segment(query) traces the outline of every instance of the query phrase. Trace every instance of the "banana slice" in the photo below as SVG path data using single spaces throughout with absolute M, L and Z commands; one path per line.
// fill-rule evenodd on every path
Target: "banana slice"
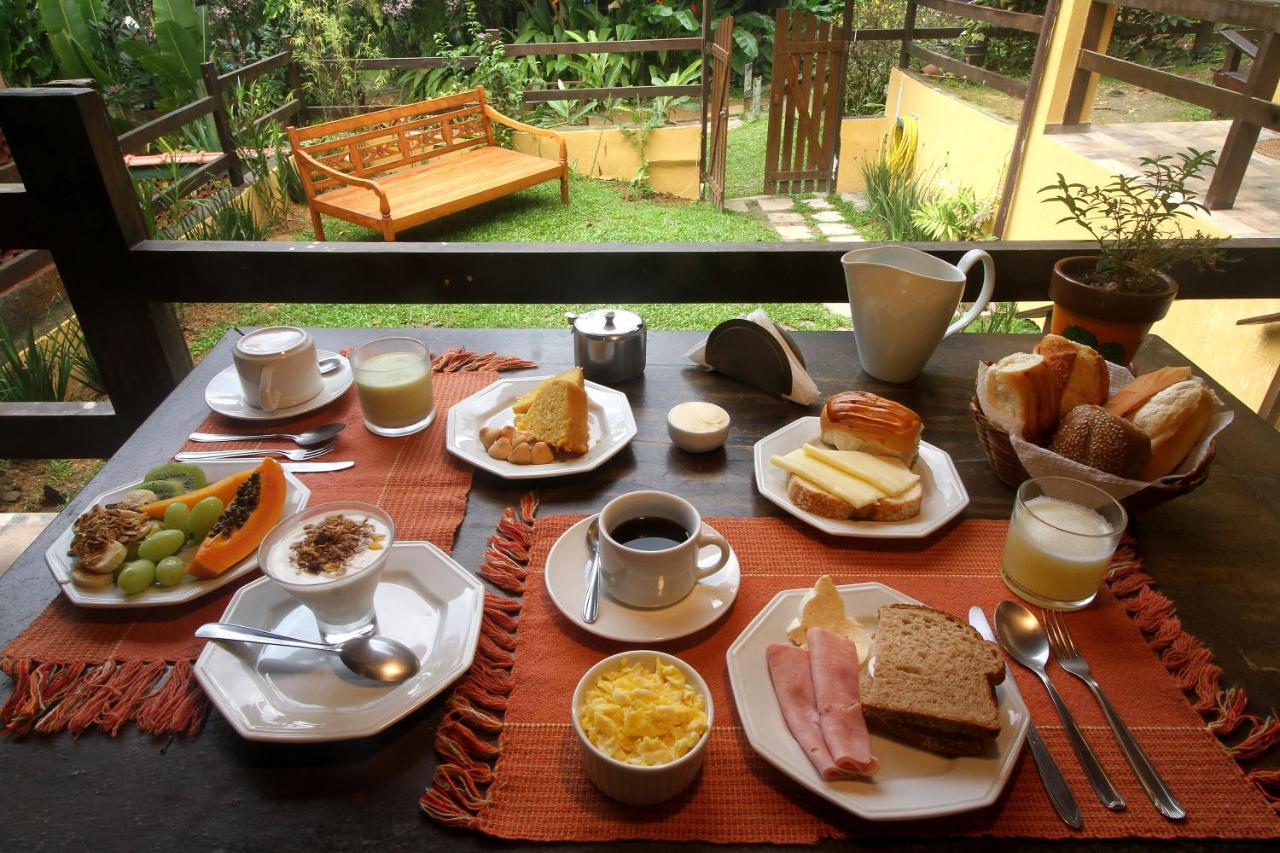
M 122 565 L 127 555 L 127 547 L 119 542 L 112 540 L 105 545 L 101 551 L 81 559 L 78 568 L 90 573 L 103 574 L 109 575 Z
M 114 582 L 112 574 L 108 573 L 101 574 L 85 571 L 79 568 L 74 568 L 71 574 L 73 583 L 81 588 L 90 589 L 103 589 L 111 587 Z

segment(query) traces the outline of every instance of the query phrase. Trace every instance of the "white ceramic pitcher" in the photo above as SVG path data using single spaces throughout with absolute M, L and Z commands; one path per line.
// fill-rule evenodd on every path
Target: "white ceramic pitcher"
M 966 253 L 955 266 L 924 252 L 904 246 L 883 246 L 850 251 L 841 258 L 851 307 L 856 343 L 863 371 L 875 378 L 886 382 L 906 382 L 915 378 L 924 368 L 940 341 L 971 324 L 988 304 L 993 293 L 995 278 L 994 264 L 989 254 L 977 248 Z M 979 298 L 962 318 L 951 322 L 962 297 L 968 270 L 979 260 L 983 264 L 984 278 Z

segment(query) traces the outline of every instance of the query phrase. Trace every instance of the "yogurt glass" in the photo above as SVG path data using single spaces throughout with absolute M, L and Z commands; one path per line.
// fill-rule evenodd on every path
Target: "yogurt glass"
M 311 611 L 316 620 L 322 640 L 327 643 L 336 643 L 358 636 L 370 636 L 377 632 L 377 622 L 374 601 L 376 590 L 395 536 L 394 520 L 375 505 L 353 501 L 336 501 L 312 506 L 281 521 L 263 540 L 258 551 L 259 562 L 265 574 Z M 316 554 L 332 556 L 340 546 L 315 536 L 328 520 L 336 517 L 347 519 L 350 538 L 344 558 L 328 560 L 332 570 L 311 571 L 304 564 L 320 562 Z

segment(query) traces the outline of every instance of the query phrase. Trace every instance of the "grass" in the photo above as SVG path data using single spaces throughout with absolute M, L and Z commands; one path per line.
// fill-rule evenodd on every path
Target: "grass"
M 740 126 L 729 130 L 727 143 L 725 189 L 725 198 L 735 198 L 762 194 L 767 134 L 767 112 L 755 120 L 744 123 Z

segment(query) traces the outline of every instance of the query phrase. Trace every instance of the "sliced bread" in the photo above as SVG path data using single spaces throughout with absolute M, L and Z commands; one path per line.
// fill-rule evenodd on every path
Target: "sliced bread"
M 1005 667 L 997 646 L 984 640 L 973 628 L 957 618 L 920 605 L 897 605 L 882 606 L 875 638 L 873 678 L 861 700 L 868 725 L 891 736 L 906 727 L 976 739 L 991 739 L 998 735 L 1001 728 L 994 687 L 1004 679 Z
M 923 488 L 919 481 L 900 496 L 884 496 L 859 509 L 843 499 L 800 477 L 791 474 L 787 484 L 788 498 L 800 509 L 827 518 L 842 520 L 856 519 L 883 522 L 901 521 L 916 517 L 920 512 L 923 501 Z
M 977 738 L 952 733 L 917 727 L 904 723 L 882 720 L 873 728 L 877 733 L 936 754 L 951 756 L 971 756 L 984 754 L 993 742 L 993 738 L 985 737 Z

